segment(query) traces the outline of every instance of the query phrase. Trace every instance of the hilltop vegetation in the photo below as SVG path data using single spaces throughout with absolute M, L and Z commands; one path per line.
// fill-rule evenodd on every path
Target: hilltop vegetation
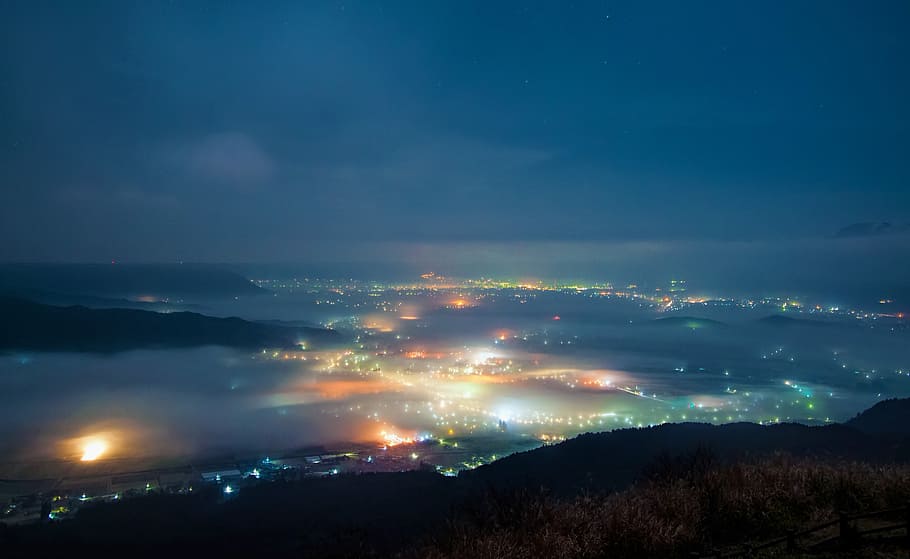
M 466 510 L 431 542 L 412 550 L 409 557 L 495 559 L 534 557 L 566 558 L 685 557 L 734 544 L 757 542 L 782 535 L 786 530 L 803 528 L 835 518 L 838 511 L 862 511 L 905 506 L 910 496 L 910 465 L 873 466 L 868 464 L 832 462 L 777 456 L 756 461 L 721 465 L 707 452 L 698 452 L 682 460 L 658 462 L 645 478 L 629 489 L 613 494 L 585 494 L 562 500 L 544 492 L 525 490 L 503 493 L 492 492 Z

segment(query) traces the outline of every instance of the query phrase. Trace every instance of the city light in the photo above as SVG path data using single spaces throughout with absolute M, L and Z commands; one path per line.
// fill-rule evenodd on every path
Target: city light
M 108 445 L 106 441 L 99 439 L 90 439 L 84 445 L 82 451 L 81 461 L 94 461 L 101 457 L 108 449 Z
M 388 447 L 392 447 L 405 444 L 414 444 L 414 438 L 410 437 L 402 436 L 396 433 L 391 433 L 383 430 L 380 434 L 384 446 Z

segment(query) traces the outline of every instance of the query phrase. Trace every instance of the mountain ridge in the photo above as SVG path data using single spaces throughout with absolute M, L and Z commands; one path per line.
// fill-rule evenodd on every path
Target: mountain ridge
M 314 343 L 334 343 L 342 338 L 335 330 L 300 327 L 288 327 L 249 321 L 236 317 L 218 318 L 187 311 L 163 313 L 137 309 L 112 308 L 108 309 L 94 309 L 79 305 L 71 306 L 53 306 L 13 297 L 0 297 L 0 350 L 63 351 L 109 353 L 134 349 L 179 348 L 213 345 L 244 348 L 265 347 L 288 348 L 298 346 L 301 342 Z

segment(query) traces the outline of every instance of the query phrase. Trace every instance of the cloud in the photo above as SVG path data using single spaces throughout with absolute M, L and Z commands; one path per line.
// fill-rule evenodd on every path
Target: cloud
M 108 208 L 118 211 L 128 208 L 141 209 L 145 212 L 153 212 L 157 215 L 162 212 L 171 213 L 179 212 L 181 208 L 179 199 L 171 193 L 149 191 L 130 184 L 119 185 L 115 188 L 104 188 L 92 185 L 91 186 L 79 185 L 63 188 L 58 192 L 58 199 L 69 208 L 78 207 L 84 211 L 87 208 L 101 209 Z
M 276 171 L 276 164 L 272 157 L 261 148 L 255 141 L 245 134 L 237 132 L 229 132 L 210 135 L 178 151 L 176 159 L 194 178 L 201 179 L 209 182 L 247 188 L 258 186 L 266 182 L 273 177 Z
M 450 209 L 472 203 L 480 196 L 487 196 L 495 192 L 516 191 L 515 182 L 524 184 L 534 179 L 534 171 L 556 158 L 555 154 L 542 149 L 501 144 L 478 139 L 422 132 L 412 134 L 404 140 L 381 137 L 379 150 L 364 158 L 353 156 L 346 161 L 329 164 L 314 163 L 305 170 L 307 184 L 322 184 L 324 191 L 315 193 L 323 203 L 331 207 L 352 211 L 352 204 L 359 204 L 369 214 L 375 213 L 376 208 L 385 206 L 399 218 L 428 216 L 436 224 L 451 222 Z M 396 201 L 407 196 L 407 208 Z M 389 193 L 396 193 L 394 198 L 389 198 Z

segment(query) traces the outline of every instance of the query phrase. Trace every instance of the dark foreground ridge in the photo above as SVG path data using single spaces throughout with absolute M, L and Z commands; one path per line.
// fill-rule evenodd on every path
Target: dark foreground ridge
M 850 427 L 866 433 L 875 434 L 886 434 L 910 436 L 910 399 L 889 399 L 878 403 L 874 406 L 862 412 L 845 424 Z
M 582 435 L 564 444 L 513 455 L 466 474 L 464 478 L 503 488 L 543 486 L 559 494 L 569 495 L 586 490 L 614 490 L 629 486 L 657 457 L 676 457 L 704 447 L 720 458 L 728 461 L 745 460 L 778 452 L 799 456 L 832 457 L 876 462 L 905 461 L 910 457 L 907 444 L 898 438 L 887 437 L 896 445 L 884 444 L 882 439 L 839 424 L 817 427 L 794 424 L 763 426 L 751 423 L 738 423 L 722 425 L 683 423 L 636 429 L 627 429 L 604 433 Z
M 159 494 L 89 507 L 64 522 L 0 529 L 0 541 L 10 556 L 47 556 L 91 550 L 92 554 L 145 555 L 204 553 L 208 556 L 248 554 L 277 557 L 529 557 L 688 557 L 717 547 L 777 536 L 784 530 L 816 524 L 840 510 L 862 511 L 904 505 L 910 496 L 910 471 L 907 428 L 910 400 L 885 401 L 848 423 L 824 426 L 732 424 L 727 425 L 675 424 L 584 435 L 557 445 L 515 455 L 451 479 L 425 471 L 266 482 L 247 487 L 228 500 L 217 487 L 201 485 L 193 494 Z M 903 425 L 901 432 L 878 426 Z
M 58 307 L 15 298 L 0 297 L 0 350 L 41 351 L 112 352 L 146 348 L 181 348 L 211 345 L 246 348 L 274 347 L 291 348 L 302 342 L 309 344 L 327 344 L 340 341 L 340 335 L 332 330 L 301 327 L 287 327 L 248 321 L 238 318 L 216 318 L 190 312 L 161 313 L 129 309 L 91 309 L 80 306 Z

